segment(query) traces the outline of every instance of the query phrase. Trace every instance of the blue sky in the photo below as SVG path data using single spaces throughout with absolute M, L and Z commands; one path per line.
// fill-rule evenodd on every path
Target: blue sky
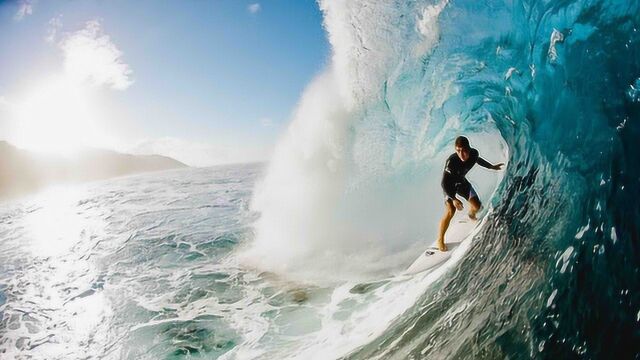
M 322 16 L 314 0 L 235 1 L 40 1 L 3 2 L 0 7 L 0 105 L 0 139 L 18 142 L 16 124 L 26 116 L 41 117 L 42 113 L 30 111 L 21 118 L 12 109 L 23 107 L 41 107 L 42 100 L 31 102 L 23 99 L 42 99 L 40 90 L 54 74 L 75 74 L 69 78 L 90 80 L 92 85 L 79 92 L 91 97 L 82 111 L 61 110 L 59 124 L 69 132 L 78 130 L 77 138 L 86 138 L 82 145 L 92 145 L 89 132 L 110 133 L 110 139 L 94 144 L 123 151 L 163 153 L 197 165 L 256 160 L 265 160 L 279 133 L 283 131 L 304 87 L 324 68 L 329 56 L 329 47 L 322 26 Z M 22 147 L 29 148 L 27 144 L 53 142 L 42 151 L 59 149 L 61 144 L 75 141 L 38 120 L 28 121 L 39 121 L 30 127 L 22 127 Z M 49 128 L 48 135 L 59 133 L 58 140 L 25 135 Z M 51 95 L 53 103 L 76 104 L 78 97 L 59 100 L 56 95 Z M 73 93 L 69 88 L 50 85 L 50 93 Z M 81 124 L 85 118 L 98 119 L 99 127 Z M 92 69 L 81 72 L 83 61 Z M 68 121 L 69 116 L 79 118 L 74 122 Z

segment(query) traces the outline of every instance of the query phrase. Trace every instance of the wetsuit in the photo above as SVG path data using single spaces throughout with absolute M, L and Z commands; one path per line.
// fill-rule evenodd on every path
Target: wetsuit
M 457 193 L 467 200 L 473 197 L 477 197 L 477 194 L 465 176 L 468 172 L 476 163 L 481 166 L 491 169 L 494 168 L 490 163 L 480 157 L 479 156 L 479 152 L 475 149 L 471 147 L 469 159 L 463 162 L 456 153 L 452 154 L 447 160 L 445 166 L 441 183 L 443 189 L 445 194 L 445 201 L 454 200 Z

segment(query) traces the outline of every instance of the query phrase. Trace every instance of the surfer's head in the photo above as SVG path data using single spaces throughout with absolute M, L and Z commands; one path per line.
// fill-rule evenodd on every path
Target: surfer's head
M 469 141 L 466 137 L 462 136 L 458 136 L 455 141 L 455 149 L 456 153 L 461 160 L 464 161 L 468 160 L 470 156 L 470 146 Z

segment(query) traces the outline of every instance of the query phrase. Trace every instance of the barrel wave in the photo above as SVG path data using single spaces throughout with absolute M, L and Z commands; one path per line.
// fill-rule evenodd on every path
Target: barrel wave
M 264 180 L 258 185 L 252 206 L 261 213 L 249 258 L 272 252 L 259 266 L 307 278 L 323 273 L 325 279 L 376 276 L 404 264 L 419 245 L 414 240 L 434 229 L 442 205 L 438 185 L 443 157 L 449 154 L 453 137 L 466 133 L 493 161 L 508 160 L 503 179 L 487 179 L 484 194 L 488 219 L 461 262 L 434 283 L 378 337 L 352 351 L 348 358 L 599 358 L 607 356 L 636 357 L 640 354 L 640 246 L 638 241 L 640 162 L 637 146 L 640 128 L 640 4 L 636 1 L 413 1 L 326 1 L 320 2 L 333 52 L 329 68 L 306 90 L 288 132 L 282 138 Z

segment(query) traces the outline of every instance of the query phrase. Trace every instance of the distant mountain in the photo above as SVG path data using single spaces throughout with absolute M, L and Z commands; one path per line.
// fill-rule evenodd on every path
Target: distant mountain
M 19 149 L 4 141 L 0 141 L 0 198 L 24 194 L 41 188 L 49 184 L 57 183 L 89 181 L 137 173 L 186 167 L 188 166 L 172 158 L 156 155 L 130 155 L 106 150 L 88 149 L 72 159 L 47 157 Z

